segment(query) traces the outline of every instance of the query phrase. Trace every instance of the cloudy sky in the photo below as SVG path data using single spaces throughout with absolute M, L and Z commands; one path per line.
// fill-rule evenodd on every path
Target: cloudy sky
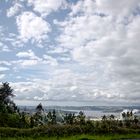
M 72 105 L 76 104 L 83 105 L 136 105 L 140 104 L 140 0 L 1 0 L 0 3 L 0 81 L 3 82 L 8 81 L 14 89 L 15 98 L 14 99 L 18 104 L 31 105 L 40 102 L 53 102 L 53 104 L 61 104 Z

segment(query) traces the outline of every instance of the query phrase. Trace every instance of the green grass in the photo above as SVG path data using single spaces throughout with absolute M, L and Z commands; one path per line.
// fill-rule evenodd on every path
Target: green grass
M 66 137 L 58 137 L 60 138 L 52 137 L 38 137 L 32 138 L 33 137 L 28 137 L 22 138 L 24 137 L 12 138 L 0 138 L 0 140 L 81 140 L 85 138 L 85 140 L 86 140 L 86 138 L 90 140 L 117 140 L 123 138 L 139 138 L 140 140 L 140 134 L 128 134 L 126 135 L 92 135 L 94 136 L 88 135 L 81 135 Z

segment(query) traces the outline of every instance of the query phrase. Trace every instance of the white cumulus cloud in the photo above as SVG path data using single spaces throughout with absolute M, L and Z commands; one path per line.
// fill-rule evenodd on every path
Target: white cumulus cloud
M 33 7 L 34 11 L 35 11 L 39 12 L 42 16 L 46 16 L 50 14 L 52 12 L 56 11 L 61 8 L 64 8 L 66 5 L 66 1 L 64 0 L 28 0 L 28 4 L 33 6 L 34 8 Z
M 18 16 L 16 22 L 18 27 L 18 31 L 20 35 L 20 38 L 25 42 L 29 40 L 36 41 L 36 42 L 40 42 L 48 37 L 47 33 L 48 34 L 51 30 L 51 28 L 49 24 L 50 23 L 48 23 L 40 17 L 31 12 L 23 12 L 22 14 Z
M 0 66 L 0 72 L 7 71 L 10 69 L 8 67 L 4 67 Z
M 24 58 L 35 59 L 39 59 L 34 53 L 32 50 L 28 50 L 27 52 L 20 52 L 15 55 L 18 56 L 20 58 Z
M 15 3 L 14 5 L 7 10 L 7 17 L 11 17 L 17 14 L 17 12 L 18 14 L 21 9 L 22 9 L 22 5 L 18 3 Z

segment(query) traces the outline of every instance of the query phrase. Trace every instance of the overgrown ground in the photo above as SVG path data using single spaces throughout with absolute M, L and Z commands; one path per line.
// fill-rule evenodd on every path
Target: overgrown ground
M 26 138 L 22 137 L 12 138 L 6 138 L 8 137 L 4 138 L 0 138 L 0 140 L 117 140 L 126 138 L 130 139 L 128 138 L 132 139 L 130 138 L 138 138 L 136 139 L 140 140 L 140 134 L 127 134 L 125 135 L 92 135 L 94 136 L 88 135 L 80 135 L 65 137 L 24 137 Z

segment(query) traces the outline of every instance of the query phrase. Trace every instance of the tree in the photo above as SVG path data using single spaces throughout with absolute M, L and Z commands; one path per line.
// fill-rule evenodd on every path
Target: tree
M 57 123 L 56 118 L 56 111 L 54 109 L 52 112 L 48 112 L 47 116 L 48 124 L 56 124 Z
M 52 115 L 52 124 L 56 124 L 56 114 L 55 110 L 53 110 Z
M 112 114 L 109 116 L 110 120 L 114 120 L 115 118 L 116 117 Z
M 27 123 L 26 118 L 26 114 L 27 113 L 23 112 L 21 114 L 20 120 L 20 124 L 21 128 L 25 128 L 29 126 L 29 123 Z
M 133 111 L 131 110 L 130 115 L 132 118 L 133 114 Z
M 35 121 L 33 116 L 31 116 L 30 119 L 30 126 L 32 129 L 35 125 Z
M 14 96 L 13 91 L 14 90 L 10 87 L 8 82 L 5 82 L 4 84 L 3 82 L 0 88 L 0 112 L 3 113 L 13 113 L 18 111 L 18 109 L 14 102 L 11 100 L 11 96 L 12 98 Z
M 40 103 L 41 104 L 37 105 L 36 109 L 36 113 L 33 115 L 34 121 L 34 125 L 36 126 L 45 124 L 44 123 L 43 116 L 44 118 L 43 114 L 44 116 L 44 110 L 42 104 Z
M 127 116 L 127 120 L 130 120 L 130 113 L 131 112 L 127 111 L 126 116 Z
M 68 119 L 68 114 L 66 113 L 64 117 L 64 123 L 67 124 L 68 124 L 69 120 Z
M 18 127 L 20 126 L 20 119 L 19 110 L 16 105 L 11 99 L 13 96 L 14 98 L 13 90 L 9 85 L 9 83 L 7 82 L 3 83 L 2 84 L 0 87 L 0 126 Z
M 102 121 L 107 121 L 107 118 L 105 114 L 102 118 Z
M 64 117 L 64 122 L 67 124 L 72 124 L 70 125 L 74 124 L 75 120 L 75 114 L 73 113 L 66 114 L 68 113 L 66 113 Z
M 52 122 L 52 113 L 50 112 L 49 111 L 47 115 L 48 123 L 49 124 L 53 123 Z
M 135 125 L 138 125 L 139 120 L 138 120 L 136 116 L 135 115 L 133 122 L 134 120 Z
M 40 113 L 44 111 L 42 104 L 40 103 L 41 104 L 37 105 L 36 109 L 37 113 Z
M 124 112 L 123 111 L 122 116 L 123 120 L 127 119 L 126 118 L 126 113 Z
M 78 116 L 77 117 L 79 124 L 81 125 L 85 124 L 85 114 L 81 111 L 80 111 Z
M 5 101 L 7 98 L 11 96 L 11 97 L 15 96 L 11 93 L 13 92 L 13 88 L 12 90 L 11 87 L 10 87 L 8 82 L 2 83 L 2 86 L 0 88 L 0 99 L 1 101 Z

